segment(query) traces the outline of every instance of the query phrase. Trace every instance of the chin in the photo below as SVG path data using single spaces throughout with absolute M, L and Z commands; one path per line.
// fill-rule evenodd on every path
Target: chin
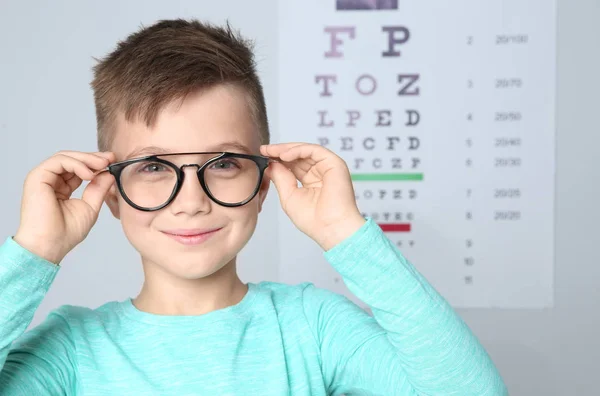
M 220 271 L 224 270 L 232 260 L 221 257 L 207 257 L 201 254 L 185 254 L 183 255 L 176 255 L 168 257 L 161 257 L 161 259 L 157 260 L 156 264 L 161 267 L 167 272 L 181 279 L 192 280 L 206 278 L 212 276 Z
M 189 267 L 182 271 L 179 271 L 175 274 L 182 279 L 190 280 L 194 280 L 198 279 L 207 278 L 216 274 L 223 270 L 227 267 L 228 263 L 206 267 L 208 266 L 198 266 L 198 268 Z

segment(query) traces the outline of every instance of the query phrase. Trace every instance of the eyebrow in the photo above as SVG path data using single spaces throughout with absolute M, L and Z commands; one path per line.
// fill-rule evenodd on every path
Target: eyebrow
M 155 146 L 145 146 L 147 147 L 136 148 L 125 157 L 125 159 L 129 159 L 138 157 L 142 157 L 148 155 L 162 155 L 166 154 L 175 153 L 172 151 L 161 147 Z M 252 150 L 240 143 L 231 141 L 232 142 L 225 142 L 212 147 L 208 147 L 204 152 L 215 152 L 230 151 L 239 152 L 247 154 L 252 154 Z
M 160 147 L 156 146 L 146 146 L 148 147 L 137 148 L 128 154 L 125 158 L 125 159 L 129 159 L 149 155 L 153 155 L 166 154 L 170 153 L 170 151 Z

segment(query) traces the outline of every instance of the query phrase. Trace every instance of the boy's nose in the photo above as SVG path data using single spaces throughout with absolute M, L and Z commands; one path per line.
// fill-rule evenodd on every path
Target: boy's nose
M 195 164 L 186 164 L 181 166 L 184 175 L 182 185 L 178 194 L 170 206 L 171 209 L 174 214 L 181 213 L 185 213 L 189 215 L 194 215 L 201 212 L 210 213 L 211 206 L 210 199 L 202 188 L 198 175 L 199 165 Z

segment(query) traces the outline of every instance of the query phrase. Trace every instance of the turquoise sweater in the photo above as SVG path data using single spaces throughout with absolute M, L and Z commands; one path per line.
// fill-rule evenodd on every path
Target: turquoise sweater
M 372 220 L 368 220 L 356 233 L 324 254 L 328 262 L 340 273 L 349 289 L 372 309 L 373 317 L 344 297 L 306 282 L 295 286 L 271 282 L 249 283 L 249 291 L 239 304 L 198 316 L 161 316 L 138 311 L 130 300 L 110 302 L 96 309 L 65 305 L 55 310 L 38 326 L 26 332 L 36 310 L 50 287 L 60 267 L 35 256 L 9 238 L 0 249 L 0 395 L 213 395 L 507 395 L 505 385 L 490 358 L 469 329 L 445 301 L 401 254 Z

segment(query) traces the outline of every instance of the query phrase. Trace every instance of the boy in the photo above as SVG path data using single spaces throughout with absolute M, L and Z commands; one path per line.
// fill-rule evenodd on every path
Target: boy
M 48 395 L 71 394 L 102 395 L 140 394 L 173 395 L 337 395 L 341 394 L 398 395 L 431 394 L 456 395 L 504 395 L 507 391 L 491 360 L 468 328 L 418 272 L 407 262 L 371 219 L 362 218 L 356 206 L 349 170 L 339 157 L 319 145 L 297 143 L 270 145 L 263 93 L 248 44 L 228 28 L 220 28 L 193 21 L 161 21 L 130 36 L 95 67 L 94 87 L 100 153 L 60 152 L 32 170 L 25 181 L 19 229 L 0 248 L 0 395 Z M 127 238 L 140 254 L 146 281 L 136 299 L 108 303 L 95 310 L 67 305 L 52 312 L 40 326 L 24 332 L 53 280 L 65 255 L 86 238 L 104 202 L 121 222 Z M 276 185 L 282 208 L 296 226 L 321 246 L 328 261 L 342 276 L 351 291 L 372 307 L 373 318 L 345 298 L 307 283 L 293 286 L 270 282 L 244 284 L 236 275 L 236 256 L 253 234 L 271 180 Z M 69 197 L 85 180 L 91 180 L 80 200 Z

